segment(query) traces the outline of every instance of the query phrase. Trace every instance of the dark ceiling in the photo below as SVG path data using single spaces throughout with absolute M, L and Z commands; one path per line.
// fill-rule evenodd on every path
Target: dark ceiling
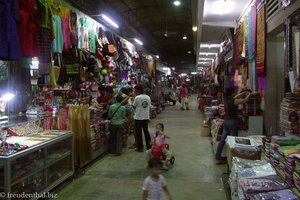
M 105 13 L 118 21 L 120 25 L 119 34 L 130 40 L 134 38 L 138 38 L 144 42 L 144 48 L 154 54 L 158 54 L 163 62 L 166 62 L 179 70 L 186 68 L 190 68 L 195 66 L 195 55 L 193 49 L 192 14 L 191 5 L 191 0 L 181 0 L 181 5 L 177 7 L 173 5 L 173 0 L 76 0 L 68 0 L 73 4 L 84 12 L 90 15 L 96 15 L 101 13 Z M 186 35 L 188 39 L 183 41 L 182 37 Z M 193 52 L 190 54 L 186 53 L 189 51 Z M 167 33 L 167 37 L 165 37 L 165 33 Z

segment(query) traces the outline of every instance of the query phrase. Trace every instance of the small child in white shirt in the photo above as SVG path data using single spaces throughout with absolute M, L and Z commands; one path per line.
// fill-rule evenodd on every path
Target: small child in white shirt
M 164 177 L 160 174 L 162 165 L 162 163 L 160 159 L 151 159 L 148 164 L 148 167 L 150 172 L 150 176 L 147 177 L 144 182 L 143 189 L 143 200 L 163 200 L 165 199 L 163 194 L 163 190 L 167 195 L 169 200 L 173 200 L 168 189 L 166 181 Z

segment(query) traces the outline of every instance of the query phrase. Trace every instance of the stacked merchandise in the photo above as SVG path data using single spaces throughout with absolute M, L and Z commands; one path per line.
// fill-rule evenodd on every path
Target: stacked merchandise
M 295 158 L 295 168 L 294 168 L 295 170 L 293 176 L 294 182 L 296 187 L 299 192 L 300 190 L 300 156 L 298 155 L 296 155 Z
M 282 130 L 286 132 L 298 135 L 300 134 L 299 125 L 299 119 L 298 115 L 300 110 L 300 101 L 293 98 L 285 98 L 281 104 L 280 119 L 280 125 Z
M 251 97 L 246 105 L 245 108 L 248 115 L 248 116 L 252 116 L 259 115 L 261 110 L 260 109 L 260 102 L 261 102 L 259 94 L 258 94 L 251 96 Z
M 238 200 L 236 199 L 244 200 L 248 199 L 252 200 L 275 199 L 298 199 L 290 189 L 289 191 L 290 186 L 276 174 L 276 172 L 269 163 L 266 163 L 266 161 L 256 160 L 248 160 L 234 157 L 232 171 L 230 175 L 230 179 L 231 193 L 232 200 Z
M 270 138 L 263 139 L 264 148 L 265 156 L 270 162 L 277 172 L 290 186 L 295 187 L 293 186 L 299 187 L 299 182 L 300 178 L 299 174 L 300 170 L 299 166 L 300 148 L 300 140 L 291 139 L 290 137 L 280 136 L 273 136 L 270 140 Z
M 212 119 L 211 125 L 211 129 L 212 143 L 214 151 L 216 152 L 217 147 L 221 139 L 222 134 L 223 130 L 223 126 L 224 120 L 222 119 L 214 119 L 213 121 Z M 226 157 L 226 148 L 223 148 L 222 155 L 224 157 Z
M 109 132 L 109 121 L 105 120 L 104 120 L 96 124 L 91 127 L 91 136 L 92 150 L 95 151 L 105 148 L 108 146 L 109 142 L 108 136 Z

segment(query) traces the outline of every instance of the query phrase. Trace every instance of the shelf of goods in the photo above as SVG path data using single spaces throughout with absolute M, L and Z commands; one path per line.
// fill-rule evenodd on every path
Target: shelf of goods
M 223 130 L 223 126 L 224 120 L 220 119 L 213 119 L 211 123 L 211 130 L 212 142 L 214 153 L 216 153 L 216 150 L 219 143 L 220 142 Z M 227 148 L 228 147 L 224 146 L 221 156 L 224 157 L 226 157 Z
M 299 127 L 300 121 L 300 100 L 290 97 L 286 97 L 281 104 L 280 111 L 280 122 L 281 130 L 287 133 L 288 133 L 300 136 L 300 125 Z
M 85 165 L 90 162 L 101 156 L 107 152 L 108 152 L 109 148 L 109 127 L 110 121 L 106 120 L 102 120 L 94 123 L 92 126 L 91 124 L 91 138 L 92 156 L 92 160 L 91 160 L 84 164 L 82 165 Z
M 299 144 L 299 140 L 292 139 L 288 137 L 274 136 L 271 138 L 267 138 L 263 136 L 252 136 L 240 138 L 228 136 L 227 143 L 230 147 L 230 149 L 240 148 L 239 153 L 244 155 L 244 157 L 237 156 L 232 158 L 232 166 L 229 181 L 231 192 L 231 200 L 244 199 L 255 199 L 259 200 L 268 199 L 284 199 L 299 200 L 299 193 L 297 189 L 297 185 L 299 180 L 298 171 L 298 156 L 300 152 Z M 252 149 L 262 150 L 262 156 L 256 157 L 253 156 L 249 157 L 251 154 Z
M 6 143 L 15 144 L 17 143 L 29 147 L 23 150 L 6 155 L 2 152 L 0 155 L 0 192 L 15 194 L 20 194 L 24 193 L 28 194 L 32 194 L 36 193 L 41 194 L 49 191 L 56 187 L 74 174 L 74 140 L 72 132 L 64 131 L 45 131 L 35 134 L 35 133 L 19 137 L 11 137 L 6 140 Z

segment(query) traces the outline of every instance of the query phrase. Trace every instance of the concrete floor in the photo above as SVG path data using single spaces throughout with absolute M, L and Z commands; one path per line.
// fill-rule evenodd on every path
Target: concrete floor
M 214 163 L 214 156 L 210 142 L 210 138 L 200 136 L 201 127 L 204 119 L 197 109 L 196 100 L 194 97 L 190 111 L 181 111 L 179 105 L 175 106 L 168 106 L 165 111 L 152 121 L 149 126 L 152 134 L 154 133 L 154 127 L 156 123 L 161 122 L 165 124 L 166 133 L 172 137 L 169 141 L 171 150 L 174 153 L 176 160 L 174 167 L 166 172 L 162 172 L 168 183 L 168 185 L 174 200 L 224 200 L 226 198 L 221 179 L 222 173 L 225 172 L 225 166 L 217 167 Z M 69 184 L 58 193 L 58 199 L 71 200 L 77 199 L 122 200 L 138 200 L 142 199 L 142 185 L 144 180 L 148 175 L 146 168 L 145 157 L 143 153 L 138 153 L 132 150 L 126 149 L 123 155 L 118 157 L 111 155 L 106 155 L 104 158 L 100 159 L 87 168 L 85 175 Z

